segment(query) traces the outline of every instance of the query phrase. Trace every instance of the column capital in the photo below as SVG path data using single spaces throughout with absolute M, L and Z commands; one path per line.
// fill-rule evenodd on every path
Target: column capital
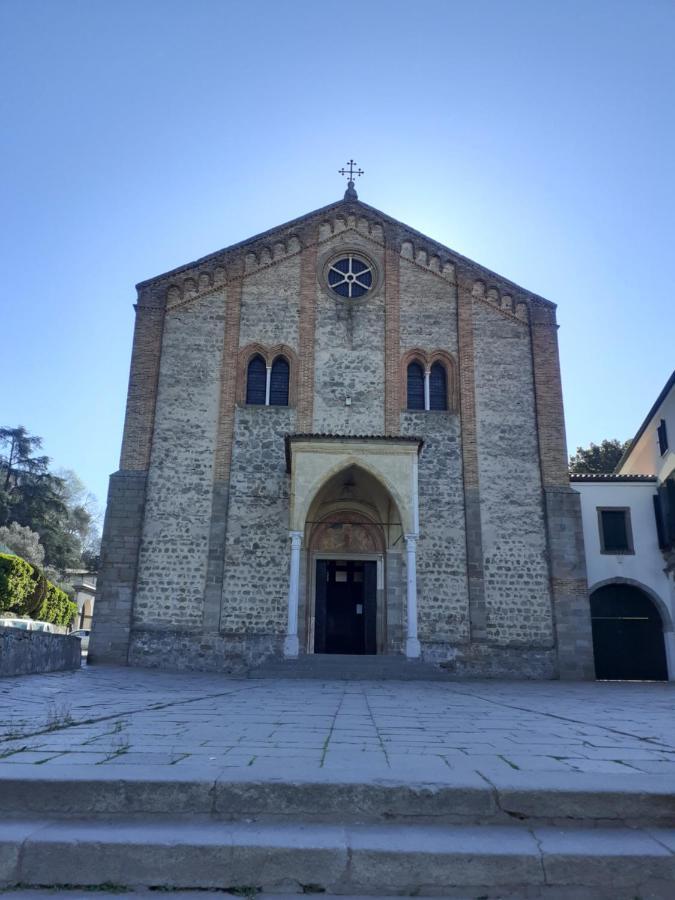
M 416 544 L 419 538 L 419 533 L 410 533 L 404 535 L 407 547 L 412 550 L 416 549 Z
M 292 548 L 301 547 L 303 538 L 303 531 L 289 531 L 289 537 L 291 540 Z

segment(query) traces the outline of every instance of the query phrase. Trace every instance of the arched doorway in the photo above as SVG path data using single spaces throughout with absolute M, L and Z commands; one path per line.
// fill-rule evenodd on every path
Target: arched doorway
M 592 628 L 596 678 L 611 680 L 667 680 L 668 676 L 662 619 L 656 605 L 646 593 L 634 585 L 619 583 L 610 583 L 596 589 L 590 596 Z
M 319 491 L 311 504 L 306 521 L 307 575 L 306 631 L 309 651 L 314 653 L 369 654 L 385 652 L 402 641 L 402 607 L 400 590 L 389 592 L 393 603 L 388 603 L 386 586 L 387 574 L 395 573 L 399 584 L 402 564 L 403 534 L 400 514 L 389 492 L 377 478 L 360 466 L 351 464 L 330 477 Z

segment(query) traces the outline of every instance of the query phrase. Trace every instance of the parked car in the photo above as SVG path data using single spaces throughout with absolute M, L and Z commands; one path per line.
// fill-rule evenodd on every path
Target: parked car
M 71 636 L 78 637 L 81 641 L 81 649 L 83 653 L 88 652 L 89 638 L 90 634 L 90 630 L 84 629 L 81 629 L 71 632 Z
M 51 623 L 41 621 L 34 620 L 32 623 L 32 630 L 45 632 L 52 633 L 59 633 L 59 628 Z
M 30 619 L 14 618 L 4 617 L 0 619 L 0 627 L 8 627 L 26 630 L 31 630 L 32 621 Z
M 25 618 L 16 618 L 2 617 L 0 620 L 0 627 L 10 627 L 24 630 L 39 631 L 51 633 L 59 633 L 59 628 L 51 623 Z

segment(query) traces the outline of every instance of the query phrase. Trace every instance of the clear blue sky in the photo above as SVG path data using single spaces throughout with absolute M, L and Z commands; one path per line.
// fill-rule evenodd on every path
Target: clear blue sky
M 117 468 L 132 334 L 135 283 L 338 199 L 345 187 L 336 170 L 352 156 L 367 172 L 357 186 L 362 199 L 558 304 L 569 446 L 632 435 L 674 366 L 675 3 L 670 0 L 448 0 L 444 2 L 260 0 L 250 3 L 215 0 L 0 0 L 0 31 L 3 315 L 1 424 L 22 424 L 42 438 L 55 465 L 73 468 L 104 503 L 108 474 Z

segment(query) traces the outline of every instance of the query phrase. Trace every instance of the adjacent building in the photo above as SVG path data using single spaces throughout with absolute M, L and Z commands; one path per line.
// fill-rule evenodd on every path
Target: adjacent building
M 614 473 L 605 475 L 575 475 L 571 480 L 581 499 L 596 671 L 599 678 L 675 680 L 675 638 L 673 634 L 673 619 L 675 612 L 675 444 L 670 436 L 675 437 L 675 371 L 650 410 Z

